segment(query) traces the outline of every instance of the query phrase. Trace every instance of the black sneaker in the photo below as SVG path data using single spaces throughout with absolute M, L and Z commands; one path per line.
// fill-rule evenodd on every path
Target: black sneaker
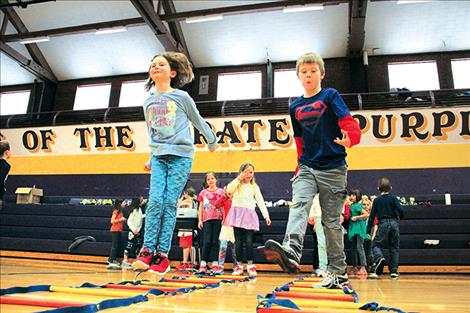
M 395 272 L 391 272 L 393 273 L 390 273 L 390 278 L 393 279 L 398 279 L 399 277 L 399 273 Z
M 372 267 L 373 272 L 377 274 L 377 275 L 381 275 L 383 272 L 383 271 L 385 264 L 385 258 L 381 257 L 376 261 Z
M 300 273 L 300 267 L 298 262 L 292 254 L 292 253 L 285 251 L 282 245 L 277 242 L 273 240 L 267 240 L 264 247 L 264 254 L 268 262 L 278 264 L 282 268 L 284 272 L 291 273 Z
M 328 272 L 324 278 L 319 282 L 315 284 L 314 283 L 314 288 L 333 289 L 342 289 L 346 287 L 351 288 L 347 273 L 342 274 L 342 275 L 329 272 Z

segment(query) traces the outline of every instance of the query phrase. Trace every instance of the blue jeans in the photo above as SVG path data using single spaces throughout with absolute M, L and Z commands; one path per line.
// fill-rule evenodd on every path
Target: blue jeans
M 177 203 L 180 196 L 186 183 L 192 167 L 192 159 L 188 158 L 171 155 L 165 155 L 163 156 L 152 156 L 152 162 L 150 183 L 149 200 L 147 206 L 145 220 L 145 230 L 143 247 L 148 248 L 151 253 L 155 250 L 159 253 L 169 254 L 172 238 L 176 221 L 176 215 Z
M 379 221 L 377 233 L 374 239 L 373 244 L 373 251 L 375 261 L 383 257 L 383 250 L 385 242 L 388 241 L 389 245 L 389 255 L 390 253 L 389 269 L 391 273 L 398 273 L 399 255 L 400 239 L 399 224 L 396 219 L 383 219 Z
M 344 251 L 344 239 L 340 222 L 340 218 L 344 205 L 344 201 L 347 195 L 346 187 L 347 175 L 347 167 L 343 166 L 328 170 L 315 170 L 305 165 L 301 164 L 299 170 L 292 183 L 293 195 L 292 204 L 289 209 L 289 214 L 285 237 L 282 245 L 297 257 L 297 261 L 300 261 L 307 224 L 309 212 L 315 195 L 319 192 L 319 197 L 322 214 L 322 223 L 326 241 L 326 246 L 328 261 L 328 271 L 339 274 L 346 273 L 346 257 Z

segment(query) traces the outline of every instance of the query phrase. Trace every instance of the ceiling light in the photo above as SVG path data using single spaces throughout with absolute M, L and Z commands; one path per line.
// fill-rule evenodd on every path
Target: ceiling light
M 36 43 L 49 41 L 50 38 L 47 36 L 40 36 L 42 37 L 27 38 L 20 40 L 20 43 L 25 44 Z
M 321 10 L 323 10 L 323 5 L 321 4 L 308 4 L 304 5 L 290 6 L 283 8 L 283 13 L 291 13 L 308 11 Z
M 107 34 L 114 33 L 125 32 L 127 31 L 127 27 L 123 26 L 118 26 L 120 27 L 113 27 L 107 28 L 97 29 L 95 33 L 96 35 Z
M 432 2 L 429 0 L 397 0 L 396 3 L 399 4 L 404 4 L 419 3 Z
M 211 21 L 222 20 L 223 19 L 223 15 L 221 14 L 218 14 L 214 15 L 207 15 L 203 16 L 186 18 L 186 23 L 190 23 L 205 22 Z

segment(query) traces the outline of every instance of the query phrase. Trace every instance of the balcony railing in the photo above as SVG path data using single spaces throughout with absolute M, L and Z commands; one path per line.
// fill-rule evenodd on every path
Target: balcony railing
M 424 107 L 436 107 L 470 105 L 470 89 L 445 89 L 430 91 L 405 91 L 343 94 L 341 95 L 351 111 Z M 46 126 L 101 123 L 125 121 L 138 121 L 145 120 L 141 106 L 136 107 L 112 107 L 105 109 L 85 110 L 77 111 L 71 110 L 67 111 L 45 112 L 0 116 L 0 129 Z M 296 97 L 289 98 L 269 98 L 223 101 L 202 101 L 195 104 L 203 117 L 218 117 L 252 115 L 264 115 L 287 114 L 289 105 Z

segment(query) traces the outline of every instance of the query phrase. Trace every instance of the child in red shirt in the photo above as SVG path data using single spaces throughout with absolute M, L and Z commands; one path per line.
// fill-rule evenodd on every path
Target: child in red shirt
M 109 258 L 108 259 L 108 269 L 120 269 L 120 265 L 117 259 L 117 255 L 119 248 L 121 240 L 121 233 L 123 230 L 124 223 L 126 220 L 123 215 L 123 211 L 122 211 L 126 204 L 122 199 L 116 199 L 113 204 L 113 211 L 112 216 L 110 222 L 111 222 L 111 226 L 110 230 L 112 238 L 112 245 Z

